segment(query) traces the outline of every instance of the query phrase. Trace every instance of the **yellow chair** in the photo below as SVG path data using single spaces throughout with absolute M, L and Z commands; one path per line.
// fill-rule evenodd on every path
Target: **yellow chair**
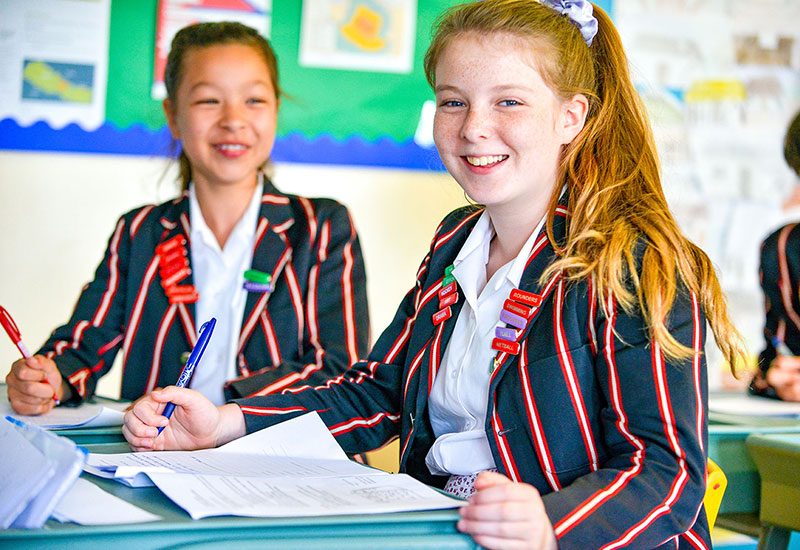
M 719 466 L 708 458 L 707 465 L 706 490 L 704 498 L 704 505 L 707 515 L 710 533 L 713 528 L 727 484 L 727 478 Z M 398 471 L 399 442 L 396 440 L 380 450 L 366 453 L 367 464 L 376 468 L 393 473 Z
M 709 458 L 707 464 L 706 493 L 705 491 L 704 504 L 708 520 L 709 528 L 709 534 L 712 531 L 721 503 L 727 484 L 727 479 L 722 469 Z

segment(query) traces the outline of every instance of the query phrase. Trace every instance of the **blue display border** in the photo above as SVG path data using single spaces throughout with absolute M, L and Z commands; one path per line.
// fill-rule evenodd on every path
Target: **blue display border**
M 174 155 L 172 138 L 167 127 L 152 131 L 143 125 L 134 125 L 124 130 L 119 130 L 112 124 L 106 123 L 93 131 L 87 131 L 76 124 L 70 124 L 60 129 L 53 129 L 46 122 L 40 121 L 26 127 L 20 125 L 13 119 L 7 118 L 0 121 L 0 150 L 65 152 L 70 153 L 103 154 L 167 157 Z M 411 140 L 400 144 L 389 137 L 370 142 L 357 135 L 341 141 L 325 134 L 315 138 L 308 138 L 298 133 L 293 133 L 276 139 L 271 160 L 279 162 L 350 165 L 433 171 L 444 171 L 443 166 L 435 148 L 422 148 Z

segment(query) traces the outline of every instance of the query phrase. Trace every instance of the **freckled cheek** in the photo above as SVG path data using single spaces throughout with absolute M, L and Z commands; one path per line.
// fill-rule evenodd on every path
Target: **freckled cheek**
M 442 152 L 457 141 L 459 134 L 459 127 L 457 122 L 450 118 L 438 115 L 434 116 L 433 133 L 434 142 L 438 149 Z

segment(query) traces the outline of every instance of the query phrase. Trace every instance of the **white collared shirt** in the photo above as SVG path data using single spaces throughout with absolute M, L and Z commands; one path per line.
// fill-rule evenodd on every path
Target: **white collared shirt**
M 202 393 L 217 405 L 224 404 L 223 384 L 237 376 L 236 359 L 247 291 L 243 289 L 243 273 L 251 266 L 256 228 L 258 220 L 264 184 L 260 182 L 256 187 L 249 205 L 231 233 L 222 249 L 203 217 L 193 183 L 189 189 L 191 234 L 190 248 L 194 285 L 200 297 L 195 305 L 197 330 L 213 316 L 217 319 L 216 326 L 200 363 L 195 370 L 189 386 Z
M 513 289 L 518 288 L 522 275 L 536 239 L 545 222 L 546 215 L 539 223 L 515 258 L 497 270 L 487 284 L 486 272 L 491 242 L 495 235 L 488 213 L 484 211 L 455 259 L 453 273 L 458 284 L 459 300 L 465 300 L 442 359 L 442 365 L 435 379 L 429 400 L 430 419 L 437 438 L 426 457 L 426 464 L 433 475 L 453 474 L 467 475 L 496 467 L 488 442 L 485 430 L 491 369 L 496 353 L 491 347 L 497 326 L 506 326 L 498 320 L 505 301 Z

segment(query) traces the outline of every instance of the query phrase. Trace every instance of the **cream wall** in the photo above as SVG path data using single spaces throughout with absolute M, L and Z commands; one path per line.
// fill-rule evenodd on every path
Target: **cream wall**
M 119 215 L 141 204 L 166 200 L 176 193 L 172 172 L 165 160 L 122 156 L 0 152 L 0 303 L 13 314 L 28 347 L 36 350 L 54 327 L 66 321 L 82 286 L 91 279 Z M 413 283 L 417 267 L 425 254 L 436 226 L 447 212 L 465 203 L 462 192 L 448 175 L 438 173 L 312 165 L 280 164 L 275 167 L 275 183 L 285 192 L 334 198 L 349 206 L 361 239 L 367 272 L 373 342 L 390 320 L 400 300 Z M 98 393 L 116 397 L 120 386 L 120 364 L 101 380 Z M 4 373 L 17 356 L 16 348 L 3 336 L 0 342 L 0 368 Z

